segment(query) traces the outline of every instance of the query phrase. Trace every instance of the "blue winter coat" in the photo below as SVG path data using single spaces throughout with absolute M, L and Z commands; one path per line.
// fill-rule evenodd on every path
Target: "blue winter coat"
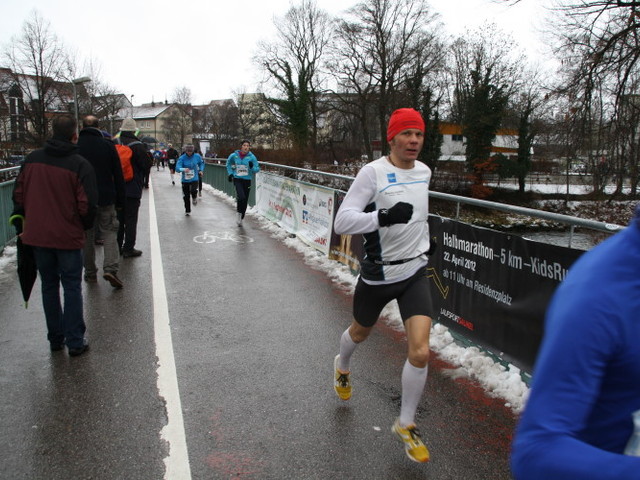
M 252 175 L 260 171 L 258 160 L 252 152 L 247 153 L 244 158 L 240 158 L 240 150 L 236 150 L 227 158 L 226 166 L 228 175 L 232 175 L 236 178 L 251 180 Z M 249 166 L 249 162 L 252 162 L 252 167 Z
M 199 178 L 199 172 L 204 171 L 205 165 L 201 156 L 196 153 L 190 156 L 185 153 L 178 158 L 176 167 L 176 171 L 182 173 L 182 183 L 187 183 L 198 182 Z M 190 169 L 190 173 L 185 173 L 184 168 Z
M 582 255 L 570 269 L 566 278 L 556 291 L 546 317 L 544 338 L 536 361 L 531 392 L 515 436 L 511 463 L 515 479 L 521 480 L 557 479 L 604 480 L 638 480 L 640 476 L 640 457 L 622 455 L 625 445 L 633 431 L 632 413 L 640 409 L 640 217 L 640 210 L 630 226 Z

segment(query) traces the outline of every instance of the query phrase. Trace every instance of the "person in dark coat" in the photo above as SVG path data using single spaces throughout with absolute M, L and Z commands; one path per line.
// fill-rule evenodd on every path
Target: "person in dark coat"
M 96 116 L 90 115 L 83 119 L 83 128 L 80 132 L 78 141 L 79 153 L 91 163 L 95 171 L 98 190 L 98 209 L 94 225 L 86 233 L 86 240 L 83 253 L 84 257 L 85 281 L 93 283 L 97 281 L 97 268 L 95 260 L 95 251 L 94 238 L 97 229 L 101 232 L 103 243 L 103 278 L 108 281 L 114 288 L 122 288 L 123 284 L 117 275 L 119 267 L 119 250 L 117 240 L 119 225 L 116 211 L 124 209 L 125 199 L 125 184 L 119 157 L 113 143 L 105 138 L 99 128 L 99 122 Z
M 119 219 L 120 223 L 117 239 L 121 253 L 124 258 L 141 256 L 143 252 L 135 248 L 137 231 L 138 215 L 144 184 L 145 171 L 149 168 L 149 155 L 146 147 L 136 136 L 137 125 L 133 118 L 126 118 L 121 125 L 118 141 L 132 149 L 133 155 L 131 160 L 134 176 L 132 180 L 125 183 L 125 208 Z
M 82 251 L 85 241 L 85 231 L 93 227 L 98 201 L 98 194 L 94 170 L 90 163 L 77 152 L 77 123 L 73 115 L 57 115 L 52 122 L 53 138 L 46 142 L 44 148 L 33 151 L 26 157 L 16 181 L 13 194 L 14 212 L 23 214 L 25 218 L 23 232 L 21 238 L 24 244 L 34 247 L 35 259 L 41 279 L 43 306 L 46 320 L 51 351 L 61 351 L 66 343 L 70 356 L 79 356 L 89 348 L 85 337 L 86 327 L 83 316 L 82 275 L 83 262 Z M 60 283 L 64 291 L 64 304 L 60 298 Z

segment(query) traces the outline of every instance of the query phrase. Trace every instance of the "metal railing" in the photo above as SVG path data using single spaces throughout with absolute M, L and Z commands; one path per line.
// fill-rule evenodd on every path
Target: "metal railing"
M 551 221 L 569 226 L 568 239 L 568 247 L 571 247 L 575 228 L 579 227 L 611 234 L 620 231 L 626 227 L 615 224 L 590 220 L 572 216 L 490 201 L 477 199 L 434 191 L 430 191 L 430 197 L 455 204 L 456 213 L 455 220 L 460 219 L 460 210 L 462 205 L 470 205 L 491 210 Z M 320 176 L 333 181 L 346 182 L 347 187 L 337 185 L 337 190 L 346 191 L 349 183 L 355 179 L 350 176 L 297 167 L 261 162 L 261 169 L 290 172 L 296 175 L 296 179 L 314 182 L 314 177 Z M 324 186 L 336 187 L 335 183 L 323 181 Z
M 552 221 L 569 226 L 568 246 L 571 247 L 574 232 L 577 227 L 613 234 L 625 228 L 624 226 L 591 220 L 524 207 L 516 206 L 444 193 L 431 191 L 430 197 L 455 204 L 456 210 L 456 219 L 459 219 L 461 206 L 468 205 L 529 217 Z M 309 169 L 265 162 L 260 162 L 261 168 L 267 171 L 283 172 L 284 176 L 292 176 L 298 180 L 322 184 L 343 192 L 347 190 L 354 177 Z M 11 196 L 13 189 L 14 179 L 0 182 L 0 252 L 4 249 L 5 245 L 12 240 L 15 235 L 15 230 L 8 225 L 8 218 L 13 208 Z M 203 181 L 231 196 L 236 194 L 232 183 L 228 182 L 224 159 L 212 160 L 207 159 L 207 166 L 204 173 Z M 5 175 L 9 175 L 14 171 L 18 171 L 19 167 L 0 169 L 0 178 Z M 255 205 L 255 187 L 250 192 L 249 205 Z
M 15 237 L 15 228 L 9 225 L 8 220 L 10 215 L 13 210 L 13 205 L 12 196 L 15 179 L 6 180 L 4 179 L 18 172 L 19 167 L 11 167 L 13 168 L 0 169 L 0 252 L 4 251 L 4 247 Z

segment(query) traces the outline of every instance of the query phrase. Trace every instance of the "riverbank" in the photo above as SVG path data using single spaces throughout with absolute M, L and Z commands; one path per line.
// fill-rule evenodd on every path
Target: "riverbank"
M 511 185 L 503 183 L 499 186 L 492 184 L 493 194 L 487 200 L 500 203 L 519 206 L 622 226 L 628 225 L 640 200 L 636 197 L 629 195 L 614 196 L 605 194 L 598 196 L 584 192 L 579 185 L 573 186 L 569 193 L 557 193 L 561 185 L 537 184 L 529 184 L 525 193 L 518 192 L 515 184 Z M 505 232 L 510 232 L 538 241 L 567 246 L 570 228 L 563 223 L 466 205 L 461 206 L 458 212 L 454 203 L 432 199 L 430 203 L 430 213 L 450 218 L 458 218 L 462 221 L 477 226 Z M 575 248 L 589 249 L 607 238 L 609 234 L 582 228 L 574 228 L 571 246 Z

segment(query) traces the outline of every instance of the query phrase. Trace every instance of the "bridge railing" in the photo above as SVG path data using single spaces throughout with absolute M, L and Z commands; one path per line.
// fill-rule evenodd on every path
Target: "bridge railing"
M 569 227 L 567 246 L 571 248 L 574 231 L 578 227 L 613 234 L 625 228 L 624 226 L 566 215 L 523 207 L 439 192 L 431 191 L 430 197 L 455 204 L 456 213 L 455 220 L 459 219 L 462 206 L 469 205 L 484 208 L 488 210 L 498 211 L 546 220 L 566 225 Z M 261 162 L 261 168 L 268 171 L 272 171 L 310 183 L 319 184 L 342 191 L 347 190 L 354 177 L 311 169 Z M 205 171 L 205 181 L 216 188 L 224 191 L 230 195 L 234 194 L 232 184 L 227 181 L 226 170 L 222 164 L 211 164 Z M 250 200 L 250 205 L 256 204 L 253 196 Z M 216 172 L 223 169 L 223 174 Z
M 471 205 L 493 210 L 547 220 L 567 225 L 570 229 L 567 241 L 570 248 L 575 228 L 580 227 L 608 233 L 614 233 L 624 228 L 623 226 L 523 207 L 476 199 L 439 192 L 431 191 L 430 197 L 453 203 L 456 207 L 456 219 L 460 218 L 460 210 L 463 205 Z M 279 172 L 283 175 L 288 176 L 311 183 L 316 183 L 343 191 L 347 190 L 354 177 L 316 170 L 277 164 L 262 162 L 260 167 L 265 170 Z M 0 251 L 15 237 L 15 231 L 8 223 L 8 218 L 13 208 L 12 201 L 12 195 L 14 183 L 13 175 L 17 174 L 19 166 L 0 170 Z M 223 160 L 207 160 L 203 181 L 209 184 L 231 196 L 235 195 L 233 184 L 228 181 L 226 169 Z M 255 189 L 251 189 L 249 205 L 255 205 Z
M 15 181 L 15 176 L 19 170 L 19 167 L 11 167 L 13 168 L 0 169 L 0 253 L 2 252 L 6 244 L 15 237 L 15 231 L 14 227 L 9 225 L 8 219 L 13 209 L 12 195 Z

